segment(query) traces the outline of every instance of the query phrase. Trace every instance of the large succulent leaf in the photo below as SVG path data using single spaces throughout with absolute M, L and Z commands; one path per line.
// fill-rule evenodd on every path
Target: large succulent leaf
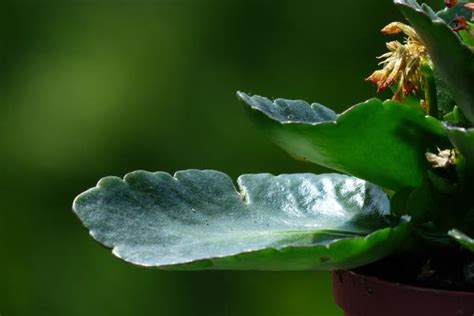
M 474 171 L 474 128 L 467 128 L 459 127 L 452 125 L 448 123 L 442 123 L 445 129 L 449 139 L 463 157 L 464 157 L 466 165 L 471 173 Z
M 420 185 L 428 167 L 424 154 L 429 146 L 439 146 L 446 141 L 443 129 L 439 121 L 431 117 L 426 117 L 421 107 L 390 101 L 383 102 L 375 98 L 357 105 L 339 115 L 319 104 L 309 104 L 301 100 L 295 101 L 282 99 L 270 100 L 264 97 L 252 96 L 239 92 L 238 97 L 244 101 L 251 116 L 256 122 L 273 141 L 294 156 L 361 178 L 384 187 L 396 190 L 405 187 L 416 187 Z
M 459 106 L 471 124 L 474 124 L 474 91 L 473 87 L 474 79 L 474 53 L 470 48 L 466 46 L 444 20 L 437 15 L 427 5 L 420 5 L 414 0 L 396 0 L 394 1 L 414 28 L 426 46 L 430 56 L 437 70 L 441 75 Z
M 96 240 L 112 250 L 115 255 L 133 264 L 171 269 L 251 269 L 274 270 L 335 269 L 359 266 L 379 259 L 389 254 L 402 242 L 409 230 L 406 222 L 392 228 L 388 223 L 389 205 L 388 198 L 380 188 L 356 178 L 337 174 L 318 175 L 302 174 L 273 176 L 269 174 L 244 175 L 238 178 L 238 191 L 229 177 L 217 171 L 186 170 L 178 172 L 173 176 L 163 172 L 152 173 L 143 171 L 132 172 L 123 179 L 112 177 L 103 178 L 97 186 L 78 196 L 72 208 Z
M 448 234 L 453 238 L 460 244 L 467 249 L 473 252 L 474 252 L 474 239 L 471 238 L 459 230 L 453 229 L 454 230 L 450 230 Z

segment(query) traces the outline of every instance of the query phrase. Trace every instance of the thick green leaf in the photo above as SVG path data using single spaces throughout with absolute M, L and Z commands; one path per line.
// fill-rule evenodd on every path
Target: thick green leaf
M 269 174 L 243 175 L 238 180 L 238 191 L 228 176 L 216 171 L 187 170 L 178 172 L 173 177 L 167 173 L 138 171 L 126 175 L 124 179 L 109 177 L 102 179 L 97 186 L 78 196 L 73 205 L 73 209 L 96 240 L 112 250 L 115 255 L 133 264 L 171 269 L 250 269 L 273 270 L 335 269 L 355 267 L 380 259 L 396 249 L 409 231 L 407 222 L 392 228 L 387 221 L 389 213 L 389 200 L 381 189 L 360 179 L 338 174 L 319 175 L 303 174 L 274 176 Z
M 473 87 L 474 79 L 474 52 L 469 49 L 443 19 L 438 16 L 426 5 L 421 6 L 414 0 L 396 0 L 394 1 L 414 28 L 426 46 L 430 56 L 437 70 L 441 75 L 459 106 L 471 124 L 474 124 L 474 91 Z
M 470 128 L 468 129 L 451 125 L 448 123 L 442 123 L 445 129 L 449 139 L 463 157 L 464 157 L 466 165 L 472 173 L 474 170 L 474 128 Z
M 294 156 L 358 177 L 387 188 L 396 190 L 405 187 L 416 187 L 420 185 L 428 167 L 424 154 L 430 146 L 441 146 L 446 141 L 443 129 L 439 121 L 431 117 L 426 116 L 421 108 L 392 101 L 383 102 L 375 98 L 357 105 L 337 116 L 334 112 L 319 104 L 310 105 L 303 101 L 295 101 L 280 99 L 274 101 L 258 96 L 251 96 L 238 92 L 239 98 L 244 101 L 251 116 L 256 122 L 273 141 Z
M 468 124 L 467 120 L 462 112 L 458 106 L 454 106 L 452 110 L 444 115 L 443 120 L 446 124 L 447 123 L 458 125 L 463 126 L 469 125 Z
M 465 234 L 458 230 L 454 229 L 452 230 L 450 230 L 448 234 L 453 238 L 460 244 L 467 249 L 473 252 L 474 252 L 474 239 L 471 238 Z

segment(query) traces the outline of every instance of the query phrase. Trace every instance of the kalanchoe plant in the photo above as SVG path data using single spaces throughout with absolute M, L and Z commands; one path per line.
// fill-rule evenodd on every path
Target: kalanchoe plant
M 474 205 L 471 200 L 474 183 L 474 52 L 473 3 L 446 1 L 446 8 L 438 13 L 414 0 L 394 0 L 395 4 L 410 23 L 394 22 L 383 28 L 383 33 L 405 35 L 405 40 L 387 42 L 388 52 L 381 56 L 381 68 L 367 78 L 380 89 L 392 88 L 394 98 L 384 101 L 374 98 L 356 105 L 339 114 L 320 104 L 298 100 L 270 99 L 241 92 L 237 93 L 249 116 L 271 140 L 295 157 L 344 173 L 275 175 L 265 174 L 244 175 L 238 178 L 236 187 L 226 174 L 210 170 L 185 170 L 172 175 L 162 172 L 135 171 L 122 178 L 108 177 L 101 179 L 97 186 L 79 195 L 72 208 L 96 240 L 112 250 L 115 256 L 137 265 L 177 270 L 223 269 L 292 270 L 323 270 L 352 269 L 383 261 L 388 256 L 412 265 L 418 279 L 445 288 L 449 277 L 439 277 L 435 259 L 447 253 L 453 256 L 452 275 L 463 276 L 450 283 L 472 291 L 474 287 L 472 267 L 474 260 Z

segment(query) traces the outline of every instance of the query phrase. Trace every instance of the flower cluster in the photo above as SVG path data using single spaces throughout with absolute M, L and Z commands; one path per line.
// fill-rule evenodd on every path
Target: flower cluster
M 377 58 L 384 60 L 378 64 L 383 65 L 382 70 L 377 70 L 366 79 L 377 86 L 378 92 L 397 83 L 397 87 L 393 99 L 400 100 L 408 95 L 412 92 L 417 91 L 423 84 L 423 77 L 421 71 L 421 66 L 423 62 L 427 62 L 429 58 L 425 47 L 413 28 L 405 24 L 398 22 L 393 22 L 382 29 L 382 32 L 389 35 L 403 33 L 407 36 L 404 42 L 394 41 L 388 42 L 386 45 L 389 51 Z

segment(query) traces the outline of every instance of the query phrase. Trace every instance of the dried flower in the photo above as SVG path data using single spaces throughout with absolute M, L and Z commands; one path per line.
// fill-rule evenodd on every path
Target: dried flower
M 438 154 L 436 154 L 428 152 L 425 154 L 426 158 L 433 166 L 433 168 L 447 168 L 455 164 L 456 155 L 455 151 L 451 149 L 443 150 L 441 151 L 438 147 Z
M 454 18 L 451 23 L 452 23 L 452 29 L 457 32 L 463 30 L 469 30 L 470 27 L 466 20 L 467 19 L 463 16 L 459 16 L 459 17 Z
M 377 58 L 384 60 L 378 64 L 383 65 L 383 69 L 376 71 L 366 79 L 377 86 L 377 91 L 380 91 L 396 83 L 399 84 L 393 98 L 396 100 L 400 100 L 405 97 L 410 93 L 419 89 L 423 84 L 423 78 L 420 68 L 422 61 L 428 59 L 428 55 L 424 46 L 414 29 L 408 25 L 398 22 L 392 22 L 381 30 L 385 34 L 395 34 L 404 33 L 407 37 L 403 44 L 397 41 L 388 42 L 386 45 L 389 51 Z

